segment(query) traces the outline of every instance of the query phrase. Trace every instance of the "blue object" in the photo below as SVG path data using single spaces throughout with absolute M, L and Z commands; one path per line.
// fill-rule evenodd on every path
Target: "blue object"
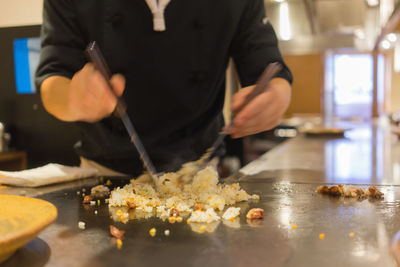
M 40 38 L 25 38 L 23 39 L 15 39 L 13 43 L 14 47 L 14 59 L 15 77 L 17 93 L 22 94 L 28 94 L 36 92 L 34 84 L 34 76 L 38 63 L 40 52 Z

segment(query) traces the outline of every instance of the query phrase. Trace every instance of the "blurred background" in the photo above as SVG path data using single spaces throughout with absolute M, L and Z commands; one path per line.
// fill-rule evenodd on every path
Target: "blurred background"
M 396 123 L 400 118 L 400 50 L 400 9 L 398 0 L 265 0 L 267 16 L 274 27 L 280 42 L 281 51 L 294 76 L 292 102 L 280 126 L 273 130 L 240 140 L 228 140 L 228 160 L 234 160 L 233 165 L 242 165 L 258 157 L 286 139 L 297 135 L 298 126 L 310 121 L 324 125 L 336 120 L 369 121 L 379 117 L 385 117 Z M 72 148 L 79 134 L 73 123 L 63 123 L 48 115 L 41 104 L 40 97 L 33 85 L 32 78 L 37 65 L 40 49 L 40 33 L 42 0 L 16 0 L 12 1 L 0 0 L 0 153 L 0 169 L 14 170 L 43 165 L 50 162 L 73 165 L 78 164 L 78 159 Z M 229 119 L 229 105 L 230 97 L 239 87 L 233 65 L 227 72 L 227 99 L 225 111 L 226 118 Z

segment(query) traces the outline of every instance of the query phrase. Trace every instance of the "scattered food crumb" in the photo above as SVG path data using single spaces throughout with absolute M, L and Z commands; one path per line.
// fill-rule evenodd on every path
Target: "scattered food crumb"
M 114 226 L 112 225 L 110 225 L 110 234 L 118 239 L 123 239 L 125 232 L 126 231 L 120 230 Z
M 113 184 L 112 183 L 109 178 L 106 182 L 106 186 L 107 185 L 109 186 Z
M 86 192 L 86 189 L 84 188 L 82 188 L 82 192 Z
M 179 212 L 176 208 L 172 208 L 170 211 L 170 215 L 171 217 L 175 217 L 179 216 Z
M 170 234 L 170 229 L 169 231 L 168 229 L 164 231 L 165 236 L 169 236 Z
M 295 224 L 293 224 L 292 227 L 292 229 L 297 229 L 297 225 Z
M 149 231 L 150 236 L 154 237 L 156 234 L 156 229 L 155 228 L 151 228 Z
M 98 212 L 96 209 L 94 212 L 97 216 Z
M 254 208 L 250 210 L 249 210 L 246 216 L 246 218 L 251 219 L 262 219 L 264 215 L 264 210 L 260 208 Z
M 85 197 L 84 195 L 83 204 L 88 204 L 92 202 L 94 198 L 92 195 L 86 195 Z
M 354 232 L 350 232 L 349 235 L 350 238 L 353 238 L 355 236 Z
M 77 191 L 77 195 L 80 195 L 80 191 Z
M 91 189 L 91 195 L 93 195 L 97 198 L 108 196 L 110 193 L 110 191 L 108 187 L 103 185 L 98 185 L 92 188 Z
M 82 196 L 85 197 L 85 193 L 82 193 Z
M 100 200 L 98 198 L 97 203 L 97 205 L 100 206 Z
M 325 237 L 325 234 L 323 233 L 322 232 L 319 236 L 319 237 L 322 241 Z
M 117 239 L 117 248 L 120 249 L 122 248 L 123 243 L 121 239 Z
M 85 228 L 85 222 L 79 221 L 78 224 L 78 228 L 84 230 Z
M 92 206 L 96 205 L 96 201 L 90 201 L 90 205 Z
M 230 220 L 233 221 L 235 217 L 239 216 L 240 214 L 240 209 L 242 208 L 231 207 L 227 209 L 223 215 L 222 218 L 226 220 Z

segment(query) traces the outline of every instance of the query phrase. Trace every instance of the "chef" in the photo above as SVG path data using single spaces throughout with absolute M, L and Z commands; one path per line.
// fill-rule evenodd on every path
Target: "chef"
M 243 88 L 233 97 L 232 110 L 237 109 L 254 86 L 258 78 L 269 63 L 279 62 L 284 66 L 278 75 L 269 82 L 266 90 L 235 116 L 233 126 L 228 132 L 234 139 L 274 128 L 290 103 L 292 77 L 281 56 L 274 31 L 266 16 L 263 0 L 84 0 L 44 0 L 41 55 L 36 77 L 36 84 L 40 91 L 43 104 L 48 112 L 62 121 L 75 122 L 81 130 L 81 137 L 74 146 L 84 165 L 90 164 L 101 169 L 107 174 L 121 174 L 138 175 L 144 170 L 137 152 L 132 144 L 120 119 L 111 115 L 117 103 L 115 97 L 111 94 L 103 77 L 85 57 L 85 49 L 89 42 L 94 41 L 98 43 L 113 74 L 111 81 L 115 91 L 127 104 L 127 112 L 158 171 L 173 171 L 180 167 L 182 163 L 198 159 L 213 143 L 224 125 L 222 113 L 225 91 L 225 73 L 229 59 L 233 58 Z

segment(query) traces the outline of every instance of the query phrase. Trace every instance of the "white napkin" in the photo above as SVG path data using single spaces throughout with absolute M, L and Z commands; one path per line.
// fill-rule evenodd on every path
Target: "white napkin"
M 98 170 L 94 168 L 82 167 L 74 167 L 61 165 L 59 164 L 51 163 L 44 166 L 36 168 L 20 171 L 0 171 L 0 184 L 4 184 L 16 186 L 35 187 L 51 184 L 70 181 L 93 176 L 97 174 Z

